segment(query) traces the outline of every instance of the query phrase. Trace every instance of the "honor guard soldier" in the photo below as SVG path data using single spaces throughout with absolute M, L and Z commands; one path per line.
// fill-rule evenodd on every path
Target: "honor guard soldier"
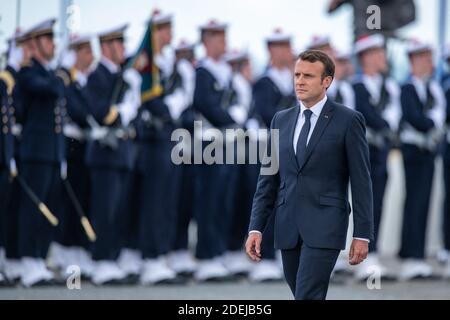
M 325 36 L 314 36 L 308 46 L 308 50 L 316 50 L 324 52 L 334 60 L 336 68 L 335 77 L 333 82 L 327 92 L 329 98 L 336 102 L 344 105 L 353 109 L 355 108 L 355 99 L 353 89 L 351 85 L 348 81 L 347 67 L 350 62 L 350 56 L 347 54 L 343 54 L 336 51 L 333 47 L 329 38 Z
M 335 78 L 327 93 L 328 97 L 336 102 L 344 105 L 350 108 L 355 109 L 355 95 L 351 83 L 348 81 L 351 75 L 349 72 L 349 63 L 351 66 L 350 55 L 345 53 L 335 52 L 334 57 L 336 69 Z
M 30 61 L 31 57 L 31 41 L 28 32 L 19 32 L 10 42 L 11 47 L 8 57 L 8 65 L 5 71 L 7 82 L 11 84 L 11 78 L 8 73 L 12 76 L 15 85 L 12 96 L 12 106 L 9 107 L 10 124 L 11 126 L 7 133 L 12 133 L 14 146 L 13 154 L 15 161 L 9 163 L 13 164 L 20 165 L 19 147 L 19 140 L 22 126 L 18 123 L 21 119 L 20 115 L 22 95 L 21 95 L 18 83 L 18 73 L 23 65 L 27 65 Z M 6 257 L 3 272 L 9 283 L 20 280 L 21 274 L 21 262 L 18 247 L 18 210 L 20 198 L 20 186 L 18 180 L 14 179 L 9 187 L 9 197 L 4 195 L 6 203 L 2 201 L 5 206 L 6 213 L 5 230 L 5 245 Z
M 182 113 L 192 102 L 192 88 L 190 96 L 186 89 L 184 81 L 188 77 L 193 77 L 191 66 L 186 60 L 176 64 L 173 55 L 169 55 L 163 50 L 170 47 L 172 40 L 172 15 L 155 10 L 152 15 L 151 22 L 154 33 L 154 62 L 160 71 L 160 77 L 163 88 L 162 95 L 143 102 L 140 120 L 143 130 L 138 133 L 139 153 L 137 162 L 138 178 L 138 192 L 139 232 L 138 247 L 142 254 L 143 264 L 140 281 L 144 285 L 154 285 L 166 283 L 172 284 L 181 281 L 176 272 L 169 267 L 167 257 L 173 245 L 173 240 L 175 236 L 178 205 L 179 182 L 181 171 L 172 161 L 171 154 L 174 144 L 171 140 L 171 136 Z M 190 76 L 185 76 L 186 69 Z
M 88 99 L 85 91 L 88 77 L 94 61 L 90 36 L 75 36 L 69 41 L 67 50 L 63 53 L 61 65 L 56 73 L 64 82 L 68 117 L 63 129 L 66 140 L 67 179 L 84 213 L 89 213 L 89 193 L 90 186 L 89 171 L 85 163 L 85 155 L 88 136 L 87 131 L 89 127 L 87 120 L 89 113 Z M 93 271 L 93 264 L 90 257 L 88 239 L 83 229 L 73 201 L 66 189 L 63 195 L 63 214 L 60 221 L 61 225 L 60 232 L 56 242 L 52 245 L 51 256 L 55 267 L 59 267 L 64 273 L 70 265 L 79 265 L 83 276 L 90 277 Z
M 399 255 L 403 262 L 400 273 L 401 279 L 406 280 L 418 278 L 428 278 L 434 276 L 432 266 L 425 262 L 425 243 L 429 208 L 436 156 L 440 145 L 445 135 L 444 127 L 446 114 L 445 97 L 441 87 L 433 77 L 433 51 L 429 45 L 412 40 L 407 49 L 410 64 L 411 74 L 406 83 L 401 88 L 401 101 L 403 113 L 400 135 L 406 182 L 406 196 L 404 210 L 401 244 Z
M 450 71 L 449 72 L 443 76 L 442 83 L 442 87 L 445 93 L 446 101 L 447 105 L 446 122 L 446 126 L 447 132 L 445 137 L 446 141 L 444 149 L 444 167 L 445 187 L 446 191 L 445 196 L 445 201 L 443 221 L 444 249 L 444 251 L 446 258 L 447 268 L 446 266 L 445 276 L 450 278 L 450 259 L 448 259 L 448 255 L 450 252 Z M 445 49 L 443 57 L 446 62 L 449 69 L 450 70 L 450 46 L 449 44 Z
M 191 164 L 181 164 L 181 176 L 177 215 L 175 236 L 171 253 L 168 260 L 169 266 L 178 274 L 182 276 L 188 277 L 193 275 L 197 267 L 195 259 L 189 250 L 189 226 L 194 217 L 194 209 L 195 203 L 194 199 L 195 191 L 195 170 L 193 162 L 194 157 L 191 144 L 190 154 Z M 195 68 L 196 64 L 195 53 L 195 45 L 190 43 L 185 40 L 181 40 L 179 44 L 175 48 L 175 60 L 176 66 L 173 78 L 175 83 L 182 83 L 189 100 L 190 106 L 181 114 L 178 126 L 187 130 L 193 135 L 195 117 L 195 113 L 192 105 L 195 86 Z M 190 70 L 184 72 L 185 76 L 182 77 L 183 69 Z
M 395 138 L 401 116 L 400 95 L 400 90 L 397 84 L 387 76 L 389 70 L 386 57 L 384 37 L 379 34 L 361 37 L 355 44 L 355 53 L 358 58 L 362 71 L 360 75 L 356 76 L 353 82 L 353 88 L 355 93 L 356 109 L 364 115 L 366 122 L 371 164 L 371 175 L 373 187 L 373 205 L 375 228 L 375 240 L 369 244 L 369 257 L 357 267 L 355 275 L 358 280 L 364 280 L 368 278 L 375 267 L 380 272 L 382 279 L 393 278 L 380 262 L 377 255 L 377 245 L 380 223 L 382 215 L 383 201 L 388 176 L 387 161 L 391 146 Z
M 125 194 L 125 179 L 132 168 L 131 143 L 127 128 L 129 124 L 136 114 L 138 106 L 128 103 L 127 98 L 129 83 L 125 80 L 121 66 L 125 59 L 124 52 L 124 33 L 127 27 L 126 25 L 98 34 L 101 47 L 101 59 L 95 70 L 89 75 L 86 87 L 89 109 L 93 118 L 89 118 L 89 124 L 93 130 L 91 139 L 88 143 L 86 150 L 86 164 L 90 170 L 91 192 L 90 210 L 92 225 L 96 233 L 97 238 L 92 247 L 92 258 L 96 264 L 92 278 L 93 283 L 98 285 L 112 283 L 122 284 L 128 280 L 126 272 L 118 267 L 117 261 L 120 251 L 119 226 L 121 208 Z
M 270 124 L 276 112 L 296 105 L 296 99 L 294 94 L 292 66 L 293 56 L 291 46 L 291 36 L 287 34 L 283 33 L 281 29 L 276 29 L 274 33 L 267 38 L 266 42 L 270 57 L 270 63 L 267 67 L 264 73 L 256 82 L 253 89 L 253 109 L 252 116 L 259 116 L 266 128 L 270 128 Z
M 240 107 L 235 105 L 232 82 L 232 69 L 223 58 L 226 51 L 226 33 L 227 25 L 212 20 L 200 27 L 201 35 L 201 40 L 206 50 L 206 57 L 200 61 L 196 73 L 196 81 L 194 97 L 194 108 L 199 113 L 204 131 L 195 137 L 202 142 L 202 151 L 210 144 L 211 140 L 219 137 L 208 136 L 208 129 L 215 128 L 223 133 L 226 128 L 242 126 L 246 120 L 246 116 Z M 230 272 L 223 266 L 222 257 L 226 251 L 227 233 L 230 218 L 227 214 L 227 207 L 230 201 L 229 192 L 232 185 L 227 176 L 230 168 L 222 162 L 209 165 L 205 163 L 196 166 L 197 174 L 197 185 L 195 198 L 196 204 L 196 217 L 198 228 L 198 236 L 196 257 L 199 261 L 199 266 L 194 276 L 196 280 L 201 281 L 230 280 Z
M 335 60 L 335 51 L 333 47 L 329 37 L 327 36 L 320 35 L 317 35 L 313 36 L 308 46 L 307 47 L 308 50 L 316 50 L 324 52 L 334 60 Z
M 250 270 L 252 265 L 250 261 L 243 250 L 243 245 L 246 238 L 251 209 L 254 193 L 253 191 L 254 187 L 253 182 L 249 177 L 249 166 L 254 166 L 249 164 L 249 155 L 247 154 L 245 158 L 235 158 L 238 162 L 233 166 L 232 173 L 228 178 L 233 179 L 232 185 L 231 204 L 229 208 L 231 221 L 230 223 L 227 244 L 227 251 L 224 257 L 223 262 L 227 269 L 235 276 L 247 276 Z M 233 87 L 235 90 L 237 104 L 243 108 L 243 112 L 248 116 L 253 101 L 252 94 L 253 77 L 249 54 L 242 51 L 235 50 L 226 54 L 225 58 L 232 68 L 233 74 Z M 245 142 L 246 146 L 245 150 L 249 150 L 248 140 L 256 136 L 249 134 Z M 239 142 L 244 144 L 244 139 Z M 240 149 L 235 148 L 235 153 Z
M 53 27 L 56 20 L 52 19 L 44 22 L 29 31 L 32 48 L 32 58 L 29 64 L 23 67 L 19 72 L 18 81 L 23 99 L 23 127 L 20 145 L 20 157 L 21 163 L 19 176 L 24 182 L 52 212 L 59 212 L 61 184 L 61 177 L 64 171 L 65 153 L 65 147 L 62 129 L 66 110 L 64 94 L 64 85 L 50 67 L 50 62 L 54 56 Z M 46 219 L 23 186 L 20 200 L 19 217 L 19 251 L 22 258 L 22 275 L 21 282 L 26 287 L 42 284 L 51 284 L 54 278 L 53 274 L 48 270 L 45 264 L 49 246 L 55 235 L 55 229 L 51 226 L 58 223 L 53 219 Z
M 295 106 L 297 102 L 294 92 L 293 68 L 292 67 L 293 56 L 291 46 L 291 36 L 287 34 L 283 33 L 281 29 L 276 29 L 274 33 L 267 38 L 266 42 L 270 57 L 270 63 L 262 76 L 256 82 L 253 87 L 253 104 L 250 116 L 262 120 L 262 127 L 269 128 L 273 118 L 276 112 Z M 260 282 L 277 280 L 281 280 L 283 275 L 281 267 L 276 258 L 276 253 L 274 247 L 274 225 L 272 216 L 271 221 L 265 231 L 262 244 L 262 252 L 264 259 L 253 267 L 249 276 L 251 281 Z M 255 192 L 259 174 L 259 170 L 253 170 L 252 179 Z
M 0 71 L 0 114 L 2 123 L 0 133 L 0 287 L 12 284 L 16 277 L 11 272 L 10 258 L 17 258 L 15 252 L 12 252 L 10 243 L 8 243 L 8 238 L 17 237 L 17 231 L 14 224 L 10 224 L 8 220 L 11 219 L 17 220 L 13 216 L 8 215 L 13 187 L 12 183 L 17 173 L 17 167 L 15 159 L 15 146 L 13 132 L 13 127 L 16 123 L 15 108 L 19 101 L 18 93 L 18 89 L 16 85 L 17 80 L 17 76 L 23 62 L 29 58 L 29 53 L 23 48 L 26 38 L 20 31 L 9 40 L 9 46 L 7 54 L 7 65 L 4 71 Z

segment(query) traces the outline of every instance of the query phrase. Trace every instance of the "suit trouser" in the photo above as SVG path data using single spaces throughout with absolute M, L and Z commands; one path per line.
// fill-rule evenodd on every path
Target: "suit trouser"
M 21 189 L 18 226 L 19 228 L 19 253 L 21 257 L 41 258 L 45 259 L 47 255 L 49 246 L 51 242 L 55 238 L 57 231 L 43 215 L 25 192 Z M 61 200 L 61 185 L 60 168 L 57 164 L 33 162 L 29 162 L 23 161 L 20 173 L 22 178 L 24 179 L 30 188 L 37 196 L 52 212 L 58 218 L 60 218 Z
M 369 148 L 370 152 L 371 174 L 372 185 L 373 193 L 373 204 L 374 226 L 374 241 L 371 241 L 369 245 L 369 252 L 377 252 L 377 246 L 380 223 L 382 218 L 383 202 L 388 175 L 387 168 L 387 161 L 389 150 L 388 148 L 380 149 L 371 145 Z
M 331 274 L 337 260 L 340 250 L 315 248 L 308 247 L 300 238 L 299 242 L 294 249 L 286 250 L 281 250 L 284 272 L 286 280 L 296 300 L 325 300 L 327 295 Z
M 172 144 L 162 140 L 157 140 L 141 146 L 147 149 L 147 154 L 151 156 L 147 159 L 146 172 L 141 172 L 137 183 L 139 190 L 139 248 L 141 251 L 144 259 L 153 259 L 166 254 L 172 249 L 173 240 L 175 236 L 178 203 L 180 171 L 180 167 L 175 166 L 171 159 L 171 154 Z
M 445 146 L 444 161 L 444 169 L 445 191 L 445 200 L 443 216 L 443 226 L 444 244 L 444 248 L 450 252 L 450 144 L 447 143 Z
M 61 226 L 59 234 L 57 239 L 60 244 L 69 247 L 73 246 L 78 247 L 88 248 L 89 242 L 80 222 L 80 217 L 75 208 L 75 206 L 68 194 L 67 190 L 64 188 L 62 197 L 63 201 L 63 214 L 60 222 Z M 90 213 L 90 189 L 89 170 L 81 159 L 68 160 L 67 174 L 67 178 L 72 188 L 74 193 L 82 208 L 84 213 L 89 217 Z
M 399 255 L 402 258 L 409 258 L 424 259 L 425 255 L 425 241 L 428 216 L 435 161 L 435 154 L 428 151 L 423 151 L 412 145 L 403 145 L 402 147 L 406 184 L 406 197 L 404 210 L 401 249 Z
M 97 239 L 92 246 L 92 257 L 94 261 L 109 260 L 117 260 L 120 248 L 119 225 L 119 221 L 120 209 L 123 202 L 125 182 L 127 171 L 123 170 L 106 168 L 92 168 L 90 173 L 91 187 L 91 220 L 92 226 L 97 235 Z

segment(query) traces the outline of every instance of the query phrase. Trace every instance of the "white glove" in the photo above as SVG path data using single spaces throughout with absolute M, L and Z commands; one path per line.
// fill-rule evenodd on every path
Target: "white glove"
M 21 47 L 17 47 L 14 43 L 10 48 L 9 52 L 8 61 L 8 65 L 12 66 L 16 71 L 19 71 L 20 67 L 21 63 L 22 64 L 24 57 L 23 49 Z
M 15 159 L 13 157 L 10 161 L 10 167 L 9 165 L 10 173 L 10 177 L 14 178 L 15 177 L 18 175 L 18 171 Z
M 61 163 L 60 172 L 61 178 L 62 180 L 66 180 L 67 178 L 67 163 L 66 161 L 62 161 Z
M 248 114 L 244 107 L 237 105 L 236 105 L 229 108 L 229 114 L 231 117 L 237 124 L 242 125 L 244 124 L 247 119 Z
M 169 111 L 171 115 L 172 119 L 176 120 L 180 117 L 184 110 L 189 106 L 189 102 L 186 98 L 183 90 L 181 89 L 177 89 L 174 93 L 164 98 L 164 102 L 168 107 Z
M 105 138 L 108 132 L 108 129 L 105 127 L 95 127 L 91 129 L 90 135 L 91 139 L 96 140 L 101 140 Z
M 66 50 L 62 53 L 61 57 L 60 66 L 68 70 L 69 70 L 75 65 L 76 61 L 76 54 L 74 50 Z

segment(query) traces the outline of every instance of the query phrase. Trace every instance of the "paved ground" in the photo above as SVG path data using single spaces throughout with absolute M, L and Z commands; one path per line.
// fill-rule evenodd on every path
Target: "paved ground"
M 78 300 L 91 299 L 148 300 L 252 300 L 291 300 L 290 292 L 284 283 L 261 284 L 257 285 L 244 281 L 235 283 L 223 284 L 191 284 L 184 286 L 143 287 L 139 286 L 127 287 L 95 287 L 88 283 L 81 283 L 81 290 L 70 290 L 64 287 L 45 288 L 28 290 L 23 288 L 5 289 L 0 289 L 0 299 L 6 300 L 13 299 L 59 299 Z M 333 284 L 330 289 L 328 299 L 337 300 L 408 299 L 450 299 L 450 281 L 444 280 L 404 282 L 390 282 L 381 283 L 381 290 L 369 290 L 365 284 L 354 283 L 353 280 L 347 280 L 345 284 Z

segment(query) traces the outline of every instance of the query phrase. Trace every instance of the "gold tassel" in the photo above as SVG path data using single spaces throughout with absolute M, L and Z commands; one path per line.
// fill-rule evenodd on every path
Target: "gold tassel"
M 39 203 L 39 208 L 40 210 L 47 219 L 52 225 L 56 227 L 58 224 L 59 223 L 58 220 L 51 212 L 44 203 Z
M 86 233 L 86 234 L 91 242 L 95 242 L 96 240 L 96 235 L 89 221 L 86 217 L 82 217 L 81 219 L 81 223 Z

